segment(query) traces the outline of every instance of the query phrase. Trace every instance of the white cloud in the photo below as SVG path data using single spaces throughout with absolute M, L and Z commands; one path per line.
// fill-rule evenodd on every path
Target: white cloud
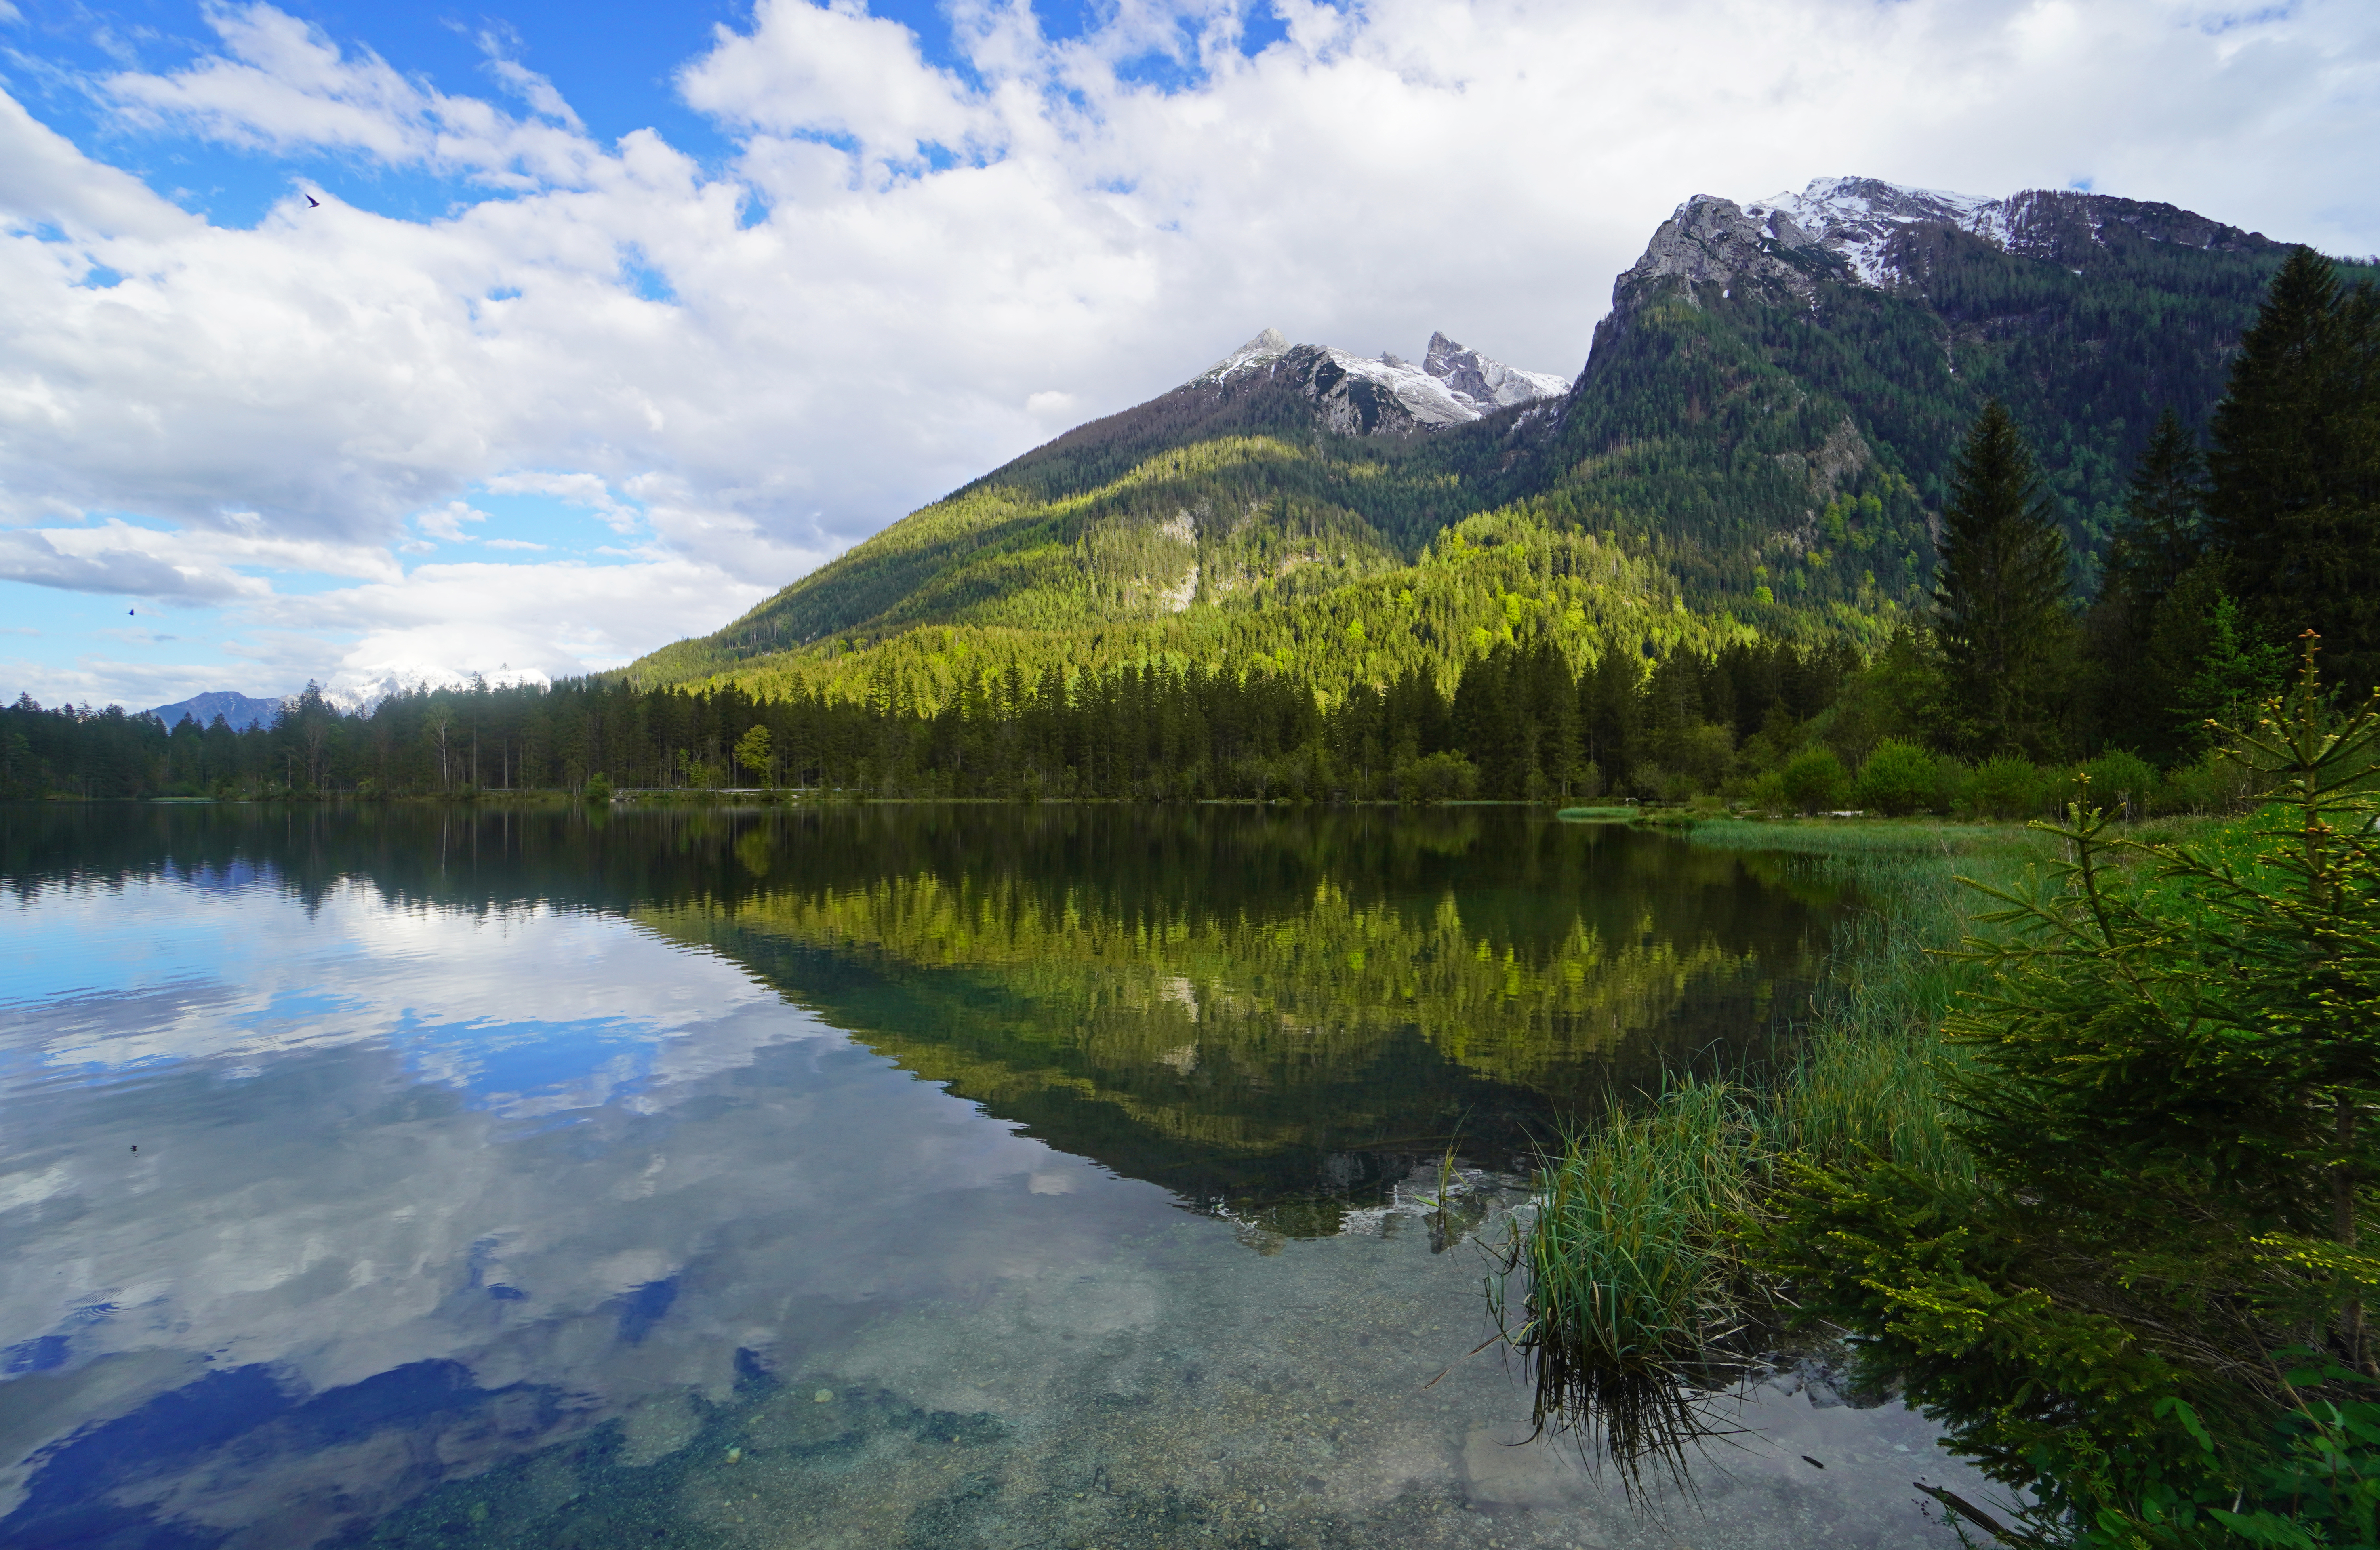
M 759 0 L 749 33 L 719 24 L 712 51 L 688 66 L 678 79 L 690 106 L 764 133 L 838 135 L 856 140 L 868 157 L 912 163 L 925 145 L 987 153 L 1005 141 L 1001 117 L 951 73 L 925 64 L 915 34 L 898 21 L 870 17 L 856 0 L 836 0 L 823 7 L 805 0 Z
M 368 50 L 350 57 L 321 30 L 268 5 L 211 6 L 205 11 L 225 52 L 168 75 L 119 72 L 100 84 L 129 122 L 153 127 L 175 127 L 270 151 L 325 148 L 358 152 L 385 164 L 464 171 L 505 186 L 528 188 L 551 180 L 575 181 L 591 151 L 577 119 L 543 78 L 500 55 L 493 60 L 499 78 L 552 124 L 519 121 L 477 98 L 451 97 L 407 78 Z
M 80 591 L 201 603 L 260 599 L 271 596 L 271 585 L 235 567 L 266 567 L 347 577 L 394 577 L 399 567 L 384 549 L 287 537 L 271 532 L 250 514 L 226 516 L 222 528 L 162 531 L 112 518 L 95 527 L 0 529 L 0 578 Z
M 425 563 L 401 577 L 309 595 L 278 597 L 251 605 L 245 612 L 258 626 L 297 643 L 340 636 L 353 641 L 329 670 L 311 669 L 328 686 L 350 695 L 393 681 L 445 681 L 509 668 L 560 677 L 623 664 L 656 643 L 707 630 L 766 597 L 769 587 L 725 579 L 714 567 L 673 555 L 625 564 L 589 564 L 579 562 Z
M 1841 172 L 1990 194 L 2089 178 L 2099 191 L 2161 200 L 2338 251 L 2380 248 L 2363 150 L 2380 128 L 2380 12 L 2331 0 L 2227 26 L 2183 4 L 2039 0 L 1689 0 L 1661 7 L 1527 0 L 1280 0 L 1288 38 L 1245 59 L 1228 7 L 1132 0 L 1087 38 L 1052 44 L 1015 5 L 972 0 L 953 12 L 968 76 L 930 64 L 905 29 L 851 6 L 766 0 L 677 76 L 687 101 L 739 137 L 732 163 L 708 171 L 649 130 L 599 143 L 545 83 L 487 45 L 521 112 L 441 91 L 268 6 L 216 8 L 217 50 L 172 73 L 119 72 L 102 84 L 126 121 L 286 154 L 324 151 L 479 182 L 503 194 L 423 222 L 291 196 L 250 231 L 211 226 L 81 152 L 0 96 L 0 573 L 57 586 L 217 599 L 260 626 L 324 606 L 274 598 L 201 540 L 251 532 L 387 563 L 345 606 L 358 638 L 397 645 L 476 631 L 481 588 L 457 575 L 392 580 L 408 515 L 446 511 L 472 488 L 572 500 L 614 527 L 637 566 L 671 566 L 660 607 L 557 565 L 508 565 L 507 593 L 571 599 L 562 613 L 514 607 L 490 638 L 559 628 L 539 661 L 634 652 L 722 622 L 761 591 L 1070 424 L 1160 393 L 1268 323 L 1300 338 L 1412 354 L 1434 326 L 1524 368 L 1576 371 L 1611 283 L 1668 211 L 1694 191 L 1755 197 Z M 79 524 L 79 513 L 123 513 L 181 526 L 181 550 Z M 1165 91 L 1117 73 L 1156 52 L 1204 77 Z
M 603 479 L 592 474 L 529 471 L 498 475 L 486 482 L 489 489 L 494 493 L 546 495 L 599 515 L 617 533 L 634 532 L 641 523 L 637 509 L 616 497 Z
M 488 519 L 487 514 L 477 510 L 461 501 L 455 501 L 440 509 L 416 514 L 413 525 L 424 535 L 452 542 L 469 541 L 462 527 L 463 523 L 485 523 Z

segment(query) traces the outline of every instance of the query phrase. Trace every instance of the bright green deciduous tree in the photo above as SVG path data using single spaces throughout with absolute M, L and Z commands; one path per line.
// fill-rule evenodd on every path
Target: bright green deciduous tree
M 1934 756 L 1913 744 L 1901 739 L 1887 739 L 1878 744 L 1862 769 L 1856 784 L 1855 798 L 1862 807 L 1895 817 L 1908 816 L 1933 803 L 1941 781 L 1939 769 Z
M 735 745 L 735 757 L 757 779 L 768 781 L 774 764 L 771 731 L 766 724 L 754 723 Z

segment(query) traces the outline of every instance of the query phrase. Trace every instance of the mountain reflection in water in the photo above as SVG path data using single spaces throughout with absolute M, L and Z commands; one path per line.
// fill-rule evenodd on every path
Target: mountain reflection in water
M 1186 1523 L 1225 1535 L 1272 1490 L 1291 1492 L 1345 1544 L 1433 1544 L 1446 1505 L 1539 1512 L 1550 1544 L 1585 1532 L 1577 1481 L 1515 1475 L 1502 1445 L 1526 1403 L 1488 1356 L 1426 1387 L 1480 1336 L 1479 1265 L 1399 1205 L 1451 1147 L 1471 1189 L 1461 1220 L 1500 1219 L 1530 1145 L 1670 1066 L 1752 1059 L 1814 966 L 1840 900 L 1778 863 L 1512 810 L 1285 814 L 1239 809 L 867 807 L 789 812 L 92 806 L 0 809 L 0 1544 L 294 1545 L 362 1534 L 386 1544 L 735 1542 L 859 1543 L 1159 1543 Z M 1363 1415 L 1299 1441 L 1323 1390 Z M 1840 1471 L 1823 1499 L 1837 1517 L 1876 1507 Z M 979 1450 L 958 1498 L 937 1449 Z M 1084 1459 L 1108 1484 L 1064 1484 Z

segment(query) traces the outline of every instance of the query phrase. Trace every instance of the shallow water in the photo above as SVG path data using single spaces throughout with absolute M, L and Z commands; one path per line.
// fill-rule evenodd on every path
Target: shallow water
M 0 812 L 0 1543 L 28 1545 L 1640 1545 L 1951 1544 L 1910 1483 L 1974 1483 L 1904 1409 L 1847 1406 L 1810 1365 L 1750 1396 L 1743 1435 L 1696 1469 L 1694 1495 L 1630 1504 L 1563 1439 L 1527 1441 L 1527 1392 L 1487 1339 L 1488 1248 L 1510 1231 L 1530 1147 L 1670 1065 L 1752 1061 L 1800 999 L 1841 902 L 1789 864 L 1506 810 L 1280 817 L 1243 810 L 911 808 L 678 814 L 120 806 Z

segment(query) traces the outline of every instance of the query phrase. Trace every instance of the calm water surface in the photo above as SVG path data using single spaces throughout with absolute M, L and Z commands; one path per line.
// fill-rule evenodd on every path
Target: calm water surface
M 678 814 L 120 805 L 0 812 L 0 1544 L 81 1546 L 1279 1546 L 1951 1544 L 1910 1483 L 1974 1483 L 1900 1406 L 1846 1406 L 1810 1363 L 1751 1396 L 1747 1436 L 1698 1471 L 1696 1496 L 1630 1506 L 1565 1443 L 1528 1441 L 1526 1391 L 1485 1339 L 1486 1247 L 1509 1234 L 1532 1146 L 1668 1067 L 1755 1060 L 1803 998 L 1842 901 L 1789 864 L 1510 810 L 1275 816 L 1242 809 L 904 808 Z

